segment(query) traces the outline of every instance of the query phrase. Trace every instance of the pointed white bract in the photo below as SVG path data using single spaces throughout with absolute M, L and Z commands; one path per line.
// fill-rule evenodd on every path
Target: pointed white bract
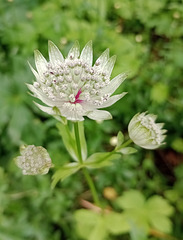
M 98 58 L 92 67 L 93 57 L 92 41 L 89 41 L 83 49 L 80 55 L 79 43 L 76 41 L 65 59 L 57 47 L 53 42 L 49 41 L 48 45 L 49 57 L 49 61 L 47 61 L 37 49 L 35 52 L 35 63 L 37 71 L 30 67 L 37 80 L 32 84 L 27 84 L 28 88 L 32 92 L 34 96 L 41 100 L 46 106 L 37 105 L 41 110 L 49 114 L 53 115 L 54 111 L 51 109 L 54 107 L 58 108 L 60 114 L 68 120 L 77 121 L 83 121 L 85 116 L 95 120 L 100 120 L 111 119 L 112 117 L 110 113 L 106 111 L 97 109 L 108 107 L 110 106 L 123 97 L 126 93 L 118 94 L 120 95 L 111 96 L 126 78 L 126 74 L 120 74 L 111 81 L 110 78 L 115 62 L 116 56 L 109 58 L 109 49 L 105 50 L 103 54 Z
M 40 175 L 47 174 L 49 170 L 52 166 L 52 163 L 49 155 L 46 149 L 41 146 L 35 147 L 37 146 L 31 145 L 22 145 L 20 149 L 21 156 L 19 156 L 14 159 L 17 166 L 22 169 L 22 173 L 25 175 L 37 175 L 42 174 Z
M 146 114 L 146 112 L 142 112 L 144 113 L 139 113 L 134 116 L 131 120 L 128 126 L 128 129 L 129 135 L 133 142 L 143 148 L 148 149 L 155 149 L 161 146 L 166 136 L 163 134 L 166 133 L 166 130 L 162 128 L 164 124 L 162 123 L 155 123 L 156 117 L 156 115 L 150 114 Z

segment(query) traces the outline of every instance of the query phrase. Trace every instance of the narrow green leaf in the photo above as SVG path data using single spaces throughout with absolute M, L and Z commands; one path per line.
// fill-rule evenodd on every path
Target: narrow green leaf
M 117 148 L 118 146 L 119 148 L 120 144 L 121 146 L 124 141 L 124 136 L 122 132 L 120 131 L 119 130 L 117 137 Z
M 84 126 L 83 121 L 79 121 L 81 122 L 78 122 L 79 131 L 79 135 L 80 139 L 81 149 L 82 157 L 83 161 L 85 161 L 87 157 L 87 147 L 84 131 Z
M 55 172 L 52 178 L 53 180 L 51 186 L 52 190 L 58 182 L 58 181 L 62 180 L 62 181 L 69 176 L 73 174 L 80 169 L 80 165 L 79 167 L 78 163 L 71 163 L 67 164 L 63 166 Z
M 77 150 L 75 142 L 75 139 L 73 134 L 69 129 L 68 125 L 64 125 L 64 124 L 59 123 L 56 125 L 59 130 L 59 132 L 62 137 L 62 139 L 66 148 L 68 152 L 75 161 L 78 161 Z
M 125 155 L 126 155 L 132 154 L 138 151 L 134 148 L 130 147 L 126 147 L 118 150 L 116 151 L 119 152 Z
M 111 164 L 111 161 L 116 159 L 119 158 L 119 154 L 110 152 L 102 152 L 100 153 L 95 153 L 93 154 L 86 160 L 85 165 L 86 167 L 91 168 L 98 168 L 106 166 Z

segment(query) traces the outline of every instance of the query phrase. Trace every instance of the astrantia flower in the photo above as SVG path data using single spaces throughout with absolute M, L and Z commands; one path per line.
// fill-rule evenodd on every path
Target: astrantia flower
M 131 120 L 128 127 L 129 135 L 133 142 L 143 148 L 148 149 L 155 149 L 162 145 L 166 135 L 162 135 L 167 131 L 163 129 L 162 128 L 164 124 L 162 123 L 155 123 L 157 116 L 152 114 L 147 114 L 146 116 L 146 112 L 142 113 L 139 113 L 134 116 Z
M 38 50 L 35 51 L 35 64 L 37 69 L 37 73 L 31 66 L 31 68 L 37 80 L 32 84 L 34 85 L 28 84 L 28 88 L 31 90 L 35 97 L 39 98 L 47 106 L 43 106 L 39 104 L 35 104 L 43 111 L 53 115 L 59 114 L 69 120 L 76 121 L 80 121 L 84 120 L 83 115 L 95 120 L 103 120 L 112 118 L 111 114 L 107 111 L 97 109 L 105 108 L 110 106 L 123 97 L 127 93 L 123 93 L 118 95 L 111 96 L 124 80 L 126 78 L 126 74 L 120 74 L 110 81 L 111 74 L 116 58 L 115 56 L 109 58 L 109 50 L 104 51 L 102 55 L 98 58 L 92 67 L 93 57 L 93 53 L 91 41 L 87 43 L 80 55 L 79 44 L 77 40 L 64 60 L 64 58 L 58 48 L 49 40 L 49 60 L 48 63 Z M 57 114 L 55 111 L 57 108 Z
M 49 155 L 46 149 L 40 146 L 37 147 L 33 145 L 27 145 L 29 146 L 23 145 L 20 149 L 21 156 L 16 157 L 15 160 L 17 166 L 22 169 L 22 173 L 25 175 L 31 175 L 46 174 L 52 166 L 51 160 Z

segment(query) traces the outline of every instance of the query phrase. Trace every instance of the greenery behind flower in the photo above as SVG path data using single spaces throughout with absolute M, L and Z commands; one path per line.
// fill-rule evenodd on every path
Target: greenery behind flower
M 182 1 L 156 0 L 131 0 L 71 1 L 66 0 L 40 1 L 15 0 L 13 1 L 1 1 L 0 8 L 0 43 L 0 76 L 0 151 L 2 168 L 0 172 L 1 185 L 0 190 L 0 197 L 2 204 L 0 215 L 6 225 L 1 225 L 1 239 L 29 239 L 33 236 L 37 239 L 55 239 L 64 238 L 78 239 L 71 235 L 70 227 L 72 215 L 68 213 L 77 208 L 76 200 L 83 190 L 83 185 L 79 183 L 80 177 L 76 175 L 62 183 L 63 195 L 59 187 L 54 194 L 49 190 L 49 176 L 30 178 L 22 178 L 11 161 L 18 150 L 19 145 L 23 143 L 41 145 L 49 149 L 51 157 L 57 163 L 62 159 L 63 163 L 69 160 L 55 128 L 55 121 L 37 109 L 32 102 L 32 98 L 26 94 L 27 89 L 24 83 L 32 81 L 33 78 L 25 59 L 33 63 L 32 53 L 37 47 L 46 57 L 47 51 L 47 40 L 51 39 L 63 52 L 65 56 L 76 38 L 82 46 L 91 38 L 95 47 L 95 53 L 96 59 L 108 46 L 112 55 L 117 53 L 117 60 L 113 77 L 122 72 L 130 71 L 128 79 L 118 92 L 129 91 L 128 98 L 111 107 L 110 111 L 114 117 L 113 121 L 107 121 L 102 124 L 97 124 L 90 120 L 86 120 L 87 139 L 89 147 L 89 154 L 95 151 L 103 151 L 111 148 L 109 141 L 111 137 L 116 135 L 119 129 L 127 129 L 127 124 L 134 114 L 147 109 L 151 113 L 157 114 L 159 122 L 165 122 L 165 126 L 168 132 L 164 149 L 173 148 L 178 153 L 182 153 L 183 137 L 183 103 L 182 99 L 183 93 L 182 82 L 183 70 L 183 45 L 182 41 L 183 31 L 182 25 L 183 17 Z M 172 168 L 165 177 L 160 173 L 151 161 L 155 157 L 149 152 L 141 152 L 139 156 L 132 155 L 125 158 L 124 162 L 105 170 L 105 174 L 100 171 L 96 171 L 98 186 L 100 193 L 107 186 L 112 185 L 120 195 L 123 189 L 134 188 L 144 192 L 147 197 L 157 193 L 166 196 L 177 209 L 175 236 L 182 237 L 181 216 L 183 209 L 181 204 L 182 170 L 178 168 L 175 173 L 176 181 L 175 187 L 172 187 Z M 58 226 L 63 229 L 63 233 L 57 232 Z M 40 225 L 40 218 L 44 220 Z M 30 208 L 32 213 L 30 217 Z

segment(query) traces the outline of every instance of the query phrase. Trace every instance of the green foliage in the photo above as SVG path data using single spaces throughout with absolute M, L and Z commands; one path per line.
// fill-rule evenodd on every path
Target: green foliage
M 118 147 L 123 144 L 124 140 L 124 136 L 122 132 L 120 131 L 119 130 L 117 137 L 117 147 Z
M 49 175 L 41 176 L 33 176 L 35 177 L 27 176 L 22 179 L 21 173 L 16 170 L 13 164 L 8 174 L 0 167 L 0 178 L 1 182 L 0 189 L 0 201 L 1 205 L 0 212 L 0 236 L 2 240 L 35 239 L 41 240 L 48 239 L 60 240 L 62 233 L 58 230 L 58 226 L 62 225 L 66 235 L 69 237 L 69 231 L 64 223 L 66 218 L 72 218 L 72 211 L 70 212 L 72 208 L 72 204 L 81 190 L 81 186 L 78 180 L 71 178 L 70 182 L 65 182 L 65 185 L 62 185 L 62 191 L 59 189 L 55 189 L 54 192 L 50 189 L 50 179 Z M 72 188 L 72 193 L 67 189 Z
M 134 148 L 130 147 L 124 147 L 126 148 L 119 149 L 118 152 L 122 152 L 120 153 L 127 155 L 125 154 L 129 155 L 127 154 L 132 154 L 138 151 Z
M 115 160 L 119 158 L 119 154 L 111 152 L 110 153 L 104 152 L 100 152 L 102 153 L 95 153 L 90 156 L 86 161 L 85 166 L 89 168 L 100 168 L 102 167 L 111 165 L 113 160 Z
M 119 208 L 123 210 L 121 213 L 114 212 L 112 211 L 100 213 L 89 211 L 91 210 L 77 210 L 75 213 L 76 226 L 78 234 L 84 239 L 96 239 L 100 240 L 107 239 L 106 237 L 110 234 L 115 235 L 121 235 L 126 233 L 130 234 L 132 240 L 146 240 L 152 229 L 158 230 L 162 233 L 170 233 L 172 230 L 172 223 L 170 217 L 173 213 L 173 209 L 168 201 L 157 195 L 155 195 L 146 200 L 144 196 L 140 191 L 135 190 L 131 190 L 126 192 L 121 196 L 116 199 L 116 203 Z M 85 219 L 85 221 L 82 220 Z
M 92 240 L 96 239 L 101 240 L 105 240 L 109 234 L 117 235 L 125 233 L 129 231 L 129 226 L 124 218 L 124 216 L 118 213 L 112 212 L 105 214 L 98 213 L 87 210 L 82 209 L 75 212 L 76 229 L 79 236 L 83 239 L 87 239 Z M 85 219 L 85 221 L 82 220 Z
M 165 196 L 176 210 L 172 218 L 174 223 L 173 233 L 178 239 L 182 239 L 182 215 L 183 211 L 182 196 L 183 183 L 182 178 L 182 167 L 176 167 L 174 181 L 171 174 L 165 176 L 158 170 L 162 162 L 158 157 L 142 151 L 137 155 L 111 155 L 107 161 L 102 161 L 104 152 L 110 152 L 112 148 L 109 144 L 110 137 L 117 135 L 118 131 L 127 129 L 127 125 L 133 115 L 140 111 L 147 111 L 157 114 L 161 122 L 165 122 L 165 127 L 168 131 L 165 148 L 171 148 L 182 156 L 183 122 L 183 90 L 182 86 L 183 64 L 183 26 L 183 5 L 181 0 L 100 0 L 67 0 L 39 1 L 17 0 L 11 1 L 5 0 L 0 3 L 0 148 L 0 211 L 0 239 L 6 240 L 33 239 L 66 239 L 77 240 L 73 227 L 73 212 L 80 207 L 78 198 L 82 198 L 81 192 L 89 188 L 85 185 L 83 190 L 79 174 L 75 174 L 57 184 L 63 188 L 55 188 L 53 193 L 50 189 L 50 175 L 42 177 L 22 177 L 12 160 L 21 144 L 30 144 L 41 145 L 47 148 L 55 165 L 58 169 L 53 178 L 59 181 L 58 176 L 66 177 L 78 169 L 63 169 L 70 159 L 63 146 L 63 140 L 73 159 L 77 160 L 76 146 L 68 140 L 67 131 L 59 124 L 62 141 L 55 127 L 56 121 L 38 109 L 33 103 L 33 99 L 27 92 L 26 83 L 30 83 L 34 78 L 27 64 L 27 60 L 33 65 L 33 50 L 38 49 L 47 57 L 47 43 L 49 39 L 57 44 L 65 56 L 75 40 L 79 41 L 82 48 L 89 39 L 93 41 L 95 60 L 106 48 L 110 48 L 110 55 L 117 54 L 117 61 L 113 76 L 125 71 L 130 76 L 116 92 L 127 91 L 128 95 L 109 109 L 113 116 L 113 120 L 101 123 L 85 120 L 87 150 L 81 126 L 80 131 L 82 138 L 83 158 L 89 160 L 91 170 L 100 192 L 107 186 L 112 186 L 119 193 L 125 190 L 135 188 L 143 192 L 144 198 L 158 194 Z M 123 235 L 120 239 L 144 239 L 144 230 L 131 223 L 126 225 L 124 218 L 121 213 L 112 212 L 105 215 L 105 220 L 100 220 L 98 226 L 93 234 L 97 234 L 104 238 L 108 232 L 107 238 L 116 239 L 116 235 L 126 233 L 130 227 L 130 236 Z M 159 219 L 152 213 L 151 225 L 167 230 L 171 228 L 169 217 L 161 213 Z M 118 146 L 122 145 L 126 136 L 118 133 Z M 100 163 L 101 167 L 110 164 L 103 170 L 94 168 Z M 163 169 L 170 164 L 163 162 Z M 153 158 L 158 162 L 156 167 L 153 163 Z M 168 209 L 164 201 L 162 209 Z M 89 212 L 99 219 L 98 214 Z M 98 155 L 92 155 L 95 151 Z
M 183 147 L 182 149 L 183 143 L 183 138 L 177 138 L 173 140 L 171 145 L 174 150 L 178 152 L 183 153 Z
M 156 83 L 153 87 L 151 91 L 151 97 L 152 101 L 156 102 L 161 104 L 161 103 L 165 102 L 168 98 L 169 87 L 166 85 L 162 83 Z
M 71 163 L 67 164 L 63 166 L 55 172 L 52 178 L 53 178 L 52 185 L 51 184 L 52 190 L 58 182 L 58 181 L 62 180 L 62 181 L 66 178 L 73 174 L 80 169 L 80 165 L 79 167 L 78 163 Z
M 133 225 L 134 223 L 138 228 L 138 226 L 143 229 L 144 229 L 147 233 L 150 228 L 151 227 L 156 229 L 162 232 L 169 233 L 172 231 L 172 224 L 169 218 L 172 214 L 173 213 L 173 209 L 166 200 L 159 196 L 153 196 L 146 201 L 145 200 L 144 196 L 138 191 L 132 190 L 127 192 L 122 196 L 117 199 L 117 203 L 120 208 L 124 209 L 124 213 L 129 223 Z
M 66 148 L 68 152 L 75 161 L 78 161 L 77 150 L 76 146 L 75 139 L 73 132 L 70 131 L 68 125 L 64 125 L 60 123 L 58 123 L 57 126 L 58 129 L 60 134 L 62 137 L 62 139 Z
M 182 195 L 183 179 L 182 173 L 183 169 L 183 165 L 182 165 L 179 167 L 175 168 L 175 173 L 177 180 L 175 184 L 173 189 L 169 189 L 165 191 L 165 195 L 170 202 L 175 206 L 178 212 L 183 213 L 183 205 L 182 201 L 183 193 Z

